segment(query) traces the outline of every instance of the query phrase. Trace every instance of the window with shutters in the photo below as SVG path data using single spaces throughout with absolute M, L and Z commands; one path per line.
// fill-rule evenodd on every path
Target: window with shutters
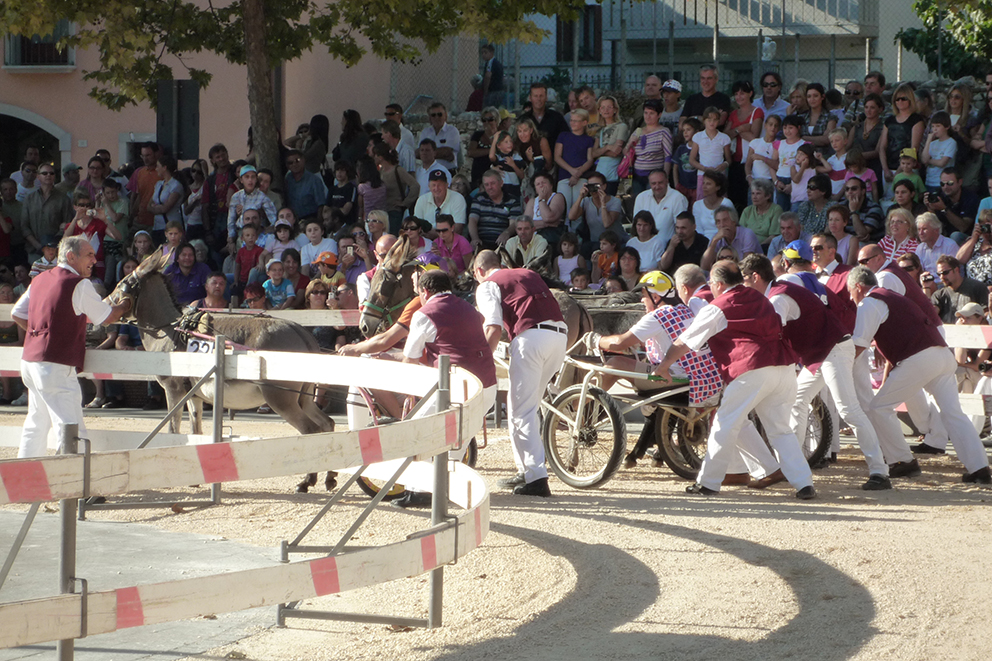
M 5 38 L 5 50 L 4 67 L 22 67 L 36 69 L 74 67 L 74 48 L 58 48 L 58 41 L 62 38 L 71 34 L 72 26 L 69 20 L 63 18 L 57 24 L 53 33 L 44 36 L 34 35 L 29 37 L 9 35 Z

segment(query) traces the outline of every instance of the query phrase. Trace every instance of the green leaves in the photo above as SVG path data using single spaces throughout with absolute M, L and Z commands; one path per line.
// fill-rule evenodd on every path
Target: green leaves
M 992 53 L 992 0 L 915 0 L 914 9 L 925 27 L 900 30 L 896 35 L 896 39 L 902 39 L 904 47 L 925 61 L 930 71 L 937 72 L 939 59 L 943 76 L 954 79 L 969 75 L 981 75 L 991 66 L 988 53 Z M 940 42 L 938 50 L 938 33 Z

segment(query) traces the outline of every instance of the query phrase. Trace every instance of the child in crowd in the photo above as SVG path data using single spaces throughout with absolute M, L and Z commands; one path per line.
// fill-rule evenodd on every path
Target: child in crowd
M 675 181 L 676 189 L 686 197 L 690 206 L 695 202 L 696 198 L 698 175 L 696 168 L 690 163 L 690 159 L 692 151 L 692 139 L 695 134 L 703 130 L 703 124 L 696 117 L 689 117 L 683 123 L 682 130 L 683 142 L 676 149 L 673 155 L 673 166 L 678 174 Z
M 943 169 L 955 166 L 957 149 L 957 142 L 951 135 L 951 117 L 946 111 L 937 111 L 931 117 L 931 131 L 920 153 L 920 161 L 926 166 L 926 190 L 931 193 L 940 193 L 940 176 Z
M 354 223 L 357 216 L 357 187 L 352 181 L 355 176 L 352 166 L 346 161 L 339 160 L 334 163 L 334 178 L 329 182 L 326 208 L 333 208 L 340 209 L 347 224 Z
M 252 283 L 245 286 L 243 294 L 244 296 L 244 303 L 242 307 L 250 309 L 254 309 L 263 310 L 267 309 L 267 298 L 262 284 L 256 283 Z
M 242 227 L 241 238 L 244 245 L 236 252 L 234 268 L 234 283 L 233 294 L 240 298 L 248 283 L 251 269 L 257 265 L 264 249 L 256 244 L 258 236 L 258 228 L 251 224 Z
M 261 261 L 267 263 L 271 259 L 281 260 L 283 252 L 287 249 L 297 249 L 297 244 L 295 240 L 292 236 L 293 226 L 289 220 L 281 219 L 276 221 L 273 235 L 266 235 L 266 239 L 264 246 L 265 252 Z
M 337 270 L 338 260 L 337 256 L 333 252 L 327 251 L 320 254 L 315 261 L 320 273 L 318 279 L 326 283 L 332 292 L 338 285 L 346 281 L 345 275 Z
M 808 200 L 807 184 L 816 173 L 813 163 L 814 155 L 814 146 L 806 142 L 797 150 L 794 162 L 790 169 L 791 177 L 791 190 L 789 191 L 791 204 Z
M 309 242 L 300 249 L 301 259 L 301 267 L 308 276 L 312 278 L 318 275 L 316 264 L 312 264 L 320 254 L 326 252 L 337 253 L 337 244 L 332 238 L 324 238 L 322 223 L 315 219 L 310 219 L 305 226 L 305 234 Z
M 578 254 L 579 238 L 574 232 L 565 232 L 559 242 L 558 250 L 559 254 L 555 261 L 554 268 L 554 276 L 566 285 L 571 285 L 571 273 L 576 269 L 584 270 L 586 265 L 583 257 Z
M 294 290 L 291 282 L 284 278 L 284 268 L 282 262 L 276 259 L 271 259 L 266 264 L 266 272 L 268 279 L 263 283 L 263 287 L 267 301 L 268 308 L 278 310 L 290 308 L 294 305 L 296 299 Z
M 845 155 L 845 163 L 847 166 L 847 172 L 845 175 L 845 181 L 853 177 L 861 179 L 865 184 L 870 196 L 873 201 L 878 202 L 881 194 L 881 185 L 874 170 L 868 167 L 862 152 L 859 150 L 852 150 Z
M 42 248 L 42 257 L 34 262 L 31 267 L 30 273 L 30 277 L 33 278 L 41 273 L 49 270 L 53 268 L 57 265 L 57 261 L 58 245 L 57 241 L 52 240 L 46 243 Z
M 907 179 L 912 182 L 915 192 L 914 201 L 918 203 L 922 201 L 922 196 L 925 191 L 925 185 L 923 180 L 918 173 L 918 163 L 916 150 L 911 148 L 904 148 L 900 153 L 899 167 L 893 178 L 893 186 L 899 181 L 903 179 Z
M 605 278 L 616 274 L 619 270 L 619 255 L 618 251 L 619 239 L 617 234 L 611 230 L 606 230 L 599 236 L 600 250 L 594 251 L 591 256 L 593 264 L 592 271 L 592 280 L 596 282 L 600 282 Z
M 767 180 L 774 183 L 776 170 L 778 164 L 774 157 L 776 137 L 782 125 L 782 119 L 775 115 L 770 115 L 765 121 L 763 127 L 764 131 L 762 136 L 749 142 L 745 166 L 745 170 L 749 183 L 757 179 Z M 747 197 L 750 201 L 750 190 Z
M 842 125 L 846 120 L 845 103 L 843 94 L 835 88 L 828 89 L 824 96 L 824 107 L 830 114 L 836 118 L 838 127 Z
M 838 200 L 843 196 L 843 186 L 846 179 L 847 166 L 846 162 L 847 140 L 847 132 L 842 129 L 835 129 L 827 135 L 834 154 L 825 158 L 823 152 L 817 150 L 814 155 L 819 164 L 816 168 L 817 173 L 827 174 L 831 181 L 831 199 Z
M 170 265 L 175 262 L 176 250 L 183 241 L 185 233 L 184 227 L 181 221 L 170 221 L 166 224 L 165 235 L 165 242 L 162 247 L 163 256 L 168 259 L 166 265 Z
M 776 203 L 785 211 L 789 211 L 791 207 L 791 201 L 790 192 L 792 188 L 791 168 L 795 163 L 796 154 L 800 146 L 807 143 L 801 140 L 801 133 L 804 122 L 800 116 L 794 114 L 785 116 L 782 122 L 782 130 L 784 139 L 774 142 L 775 151 L 773 158 L 777 162 Z
M 521 180 L 527 178 L 524 170 L 520 168 L 514 158 L 514 141 L 510 133 L 502 130 L 490 145 L 489 158 L 494 168 L 501 173 L 504 193 L 516 198 L 520 198 Z M 526 163 L 521 160 L 520 164 L 526 167 Z
M 590 291 L 590 274 L 588 270 L 583 268 L 575 268 L 569 275 L 571 283 L 570 291 Z
M 564 196 L 567 209 L 571 208 L 575 200 L 579 198 L 582 189 L 586 183 L 585 175 L 591 171 L 594 164 L 592 152 L 597 140 L 587 134 L 586 130 L 589 120 L 589 112 L 581 108 L 571 110 L 569 121 L 570 131 L 561 131 L 554 147 L 554 161 L 559 166 L 558 175 L 559 179 L 556 190 Z
M 697 170 L 697 190 L 701 188 L 703 173 L 708 171 L 725 172 L 729 166 L 731 159 L 730 145 L 732 141 L 727 135 L 719 130 L 721 111 L 714 107 L 707 107 L 703 113 L 704 131 L 693 134 L 690 158 L 689 162 Z

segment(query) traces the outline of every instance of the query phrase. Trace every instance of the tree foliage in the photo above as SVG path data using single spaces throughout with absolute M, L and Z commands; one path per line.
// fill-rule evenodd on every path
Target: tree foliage
M 970 75 L 981 76 L 990 68 L 990 55 L 992 51 L 992 0 L 914 0 L 914 10 L 923 23 L 924 28 L 912 28 L 900 30 L 896 35 L 897 40 L 901 39 L 905 48 L 917 55 L 925 62 L 931 72 L 936 72 L 940 60 L 942 76 L 953 79 Z
M 4 0 L 0 5 L 0 33 L 29 36 L 53 33 L 57 20 L 67 18 L 78 26 L 74 34 L 62 40 L 61 46 L 95 49 L 100 55 L 100 68 L 84 72 L 85 78 L 95 83 L 90 95 L 107 107 L 115 109 L 148 101 L 154 104 L 155 80 L 172 78 L 175 70 L 206 87 L 212 75 L 207 71 L 186 65 L 191 54 L 212 52 L 235 64 L 247 63 L 242 0 L 222 5 L 211 0 Z M 370 52 L 383 58 L 414 62 L 422 54 L 418 43 L 431 52 L 447 37 L 459 33 L 474 33 L 498 42 L 512 38 L 529 41 L 544 37 L 543 31 L 523 17 L 530 13 L 576 16 L 584 3 L 579 0 L 343 0 L 339 2 L 303 0 L 264 0 L 266 56 L 271 68 L 313 49 L 323 48 L 350 67 Z

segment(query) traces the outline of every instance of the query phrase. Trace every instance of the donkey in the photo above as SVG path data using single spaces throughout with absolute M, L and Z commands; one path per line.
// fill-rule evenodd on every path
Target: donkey
M 133 300 L 127 320 L 139 328 L 143 346 L 146 351 L 168 352 L 185 350 L 185 342 L 177 326 L 183 317 L 183 313 L 161 271 L 166 262 L 159 253 L 153 253 L 117 285 L 111 296 L 111 301 L 118 302 L 125 298 Z M 223 407 L 232 410 L 255 409 L 264 403 L 302 434 L 334 431 L 334 423 L 314 402 L 314 384 L 302 382 L 257 382 L 234 380 L 225 382 Z M 195 325 L 208 335 L 223 335 L 232 342 L 261 350 L 319 353 L 320 349 L 312 334 L 296 323 L 264 316 L 212 312 L 198 314 Z M 191 400 L 191 426 L 194 434 L 202 434 L 202 410 L 204 401 L 213 401 L 214 385 L 211 380 L 199 388 Z M 170 410 L 190 389 L 186 378 L 180 377 L 157 377 L 165 392 Z M 181 408 L 169 420 L 170 433 L 179 433 L 181 422 Z M 311 473 L 297 487 L 297 491 L 305 492 L 316 483 L 316 473 Z M 330 490 L 336 486 L 335 473 L 328 472 L 325 487 Z

